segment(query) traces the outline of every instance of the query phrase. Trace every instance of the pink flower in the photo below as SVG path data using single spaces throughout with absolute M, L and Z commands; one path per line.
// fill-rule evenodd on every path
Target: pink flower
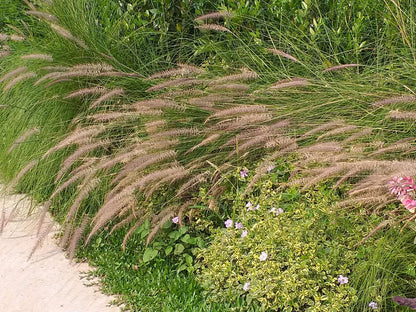
M 268 255 L 267 253 L 263 251 L 263 253 L 262 251 L 259 257 L 260 261 L 265 261 L 267 259 Z
M 248 291 L 250 287 L 250 282 L 246 282 L 243 286 L 243 290 L 246 291 Z
M 409 192 L 416 190 L 416 186 L 413 179 L 409 176 L 404 176 L 406 177 L 394 177 L 390 182 L 389 180 L 390 187 L 389 185 L 390 192 L 398 197 L 399 199 L 404 196 L 407 196 Z
M 244 230 L 241 235 L 241 238 L 243 238 L 247 236 L 248 235 L 248 231 L 246 230 Z
M 179 222 L 179 217 L 177 216 L 173 218 L 172 221 L 174 224 L 178 224 Z
M 241 178 L 245 178 L 248 177 L 248 170 L 241 170 L 240 172 Z
M 348 277 L 344 277 L 343 275 L 339 275 L 338 279 L 337 280 L 339 284 L 344 285 L 342 284 L 347 284 L 348 282 Z
M 249 203 L 248 201 L 246 205 L 247 211 L 250 211 L 252 207 L 252 203 L 249 201 Z
M 377 309 L 377 305 L 378 307 L 377 303 L 372 301 L 372 302 L 369 303 L 369 307 L 373 309 Z
M 239 222 L 236 222 L 235 224 L 235 228 L 238 229 L 242 229 L 243 228 L 243 224 Z
M 232 227 L 233 225 L 233 220 L 229 219 L 227 219 L 224 223 L 226 228 Z
M 409 197 L 403 197 L 401 200 L 402 204 L 404 205 L 407 210 L 414 210 L 415 207 L 416 209 L 416 200 L 414 200 Z

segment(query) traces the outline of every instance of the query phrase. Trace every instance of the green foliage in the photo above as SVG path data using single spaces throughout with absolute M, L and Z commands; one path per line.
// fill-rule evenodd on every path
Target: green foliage
M 199 267 L 199 263 L 194 263 L 195 256 L 199 249 L 204 247 L 206 243 L 200 233 L 193 231 L 187 226 L 178 227 L 169 220 L 163 227 L 157 238 L 144 251 L 142 262 L 143 266 L 148 266 L 161 261 L 169 261 L 176 268 L 176 272 L 179 273 L 185 270 L 189 273 L 194 272 Z M 144 239 L 149 232 L 150 222 L 146 222 L 135 231 Z

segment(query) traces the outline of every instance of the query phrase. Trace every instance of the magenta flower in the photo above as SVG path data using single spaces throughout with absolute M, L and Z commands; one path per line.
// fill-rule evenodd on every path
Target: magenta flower
M 173 218 L 172 221 L 174 224 L 178 224 L 179 222 L 179 217 L 177 216 Z
M 402 204 L 404 205 L 406 209 L 410 211 L 414 211 L 414 208 L 416 208 L 416 200 L 414 200 L 409 197 L 403 197 L 401 200 Z
M 233 225 L 233 220 L 229 219 L 227 219 L 224 223 L 226 228 L 232 227 Z
M 246 291 L 248 291 L 250 287 L 250 282 L 246 282 L 243 286 L 243 290 Z
M 344 277 L 343 275 L 339 275 L 338 279 L 337 280 L 339 284 L 344 285 L 342 284 L 347 284 L 348 282 L 348 277 Z
M 391 194 L 392 194 L 396 195 L 399 199 L 404 196 L 407 196 L 409 192 L 416 190 L 416 186 L 413 179 L 409 176 L 404 176 L 406 177 L 395 177 L 390 181 L 389 182 L 390 186 L 389 187 Z
M 235 223 L 235 228 L 238 229 L 242 229 L 243 228 L 243 224 L 238 222 Z
M 263 253 L 262 251 L 259 257 L 260 261 L 265 261 L 267 259 L 268 255 L 267 253 L 263 251 Z
M 375 302 L 370 302 L 369 305 L 369 307 L 373 309 L 377 309 L 377 303 Z
M 245 178 L 248 177 L 248 170 L 241 170 L 240 172 L 241 178 Z
M 241 235 L 241 238 L 243 238 L 247 236 L 248 235 L 248 231 L 246 230 L 244 230 Z

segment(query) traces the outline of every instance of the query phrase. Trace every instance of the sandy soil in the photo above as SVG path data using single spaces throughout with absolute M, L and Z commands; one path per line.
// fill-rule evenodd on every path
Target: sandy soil
M 53 224 L 49 217 L 45 226 L 53 226 L 53 230 L 47 237 L 41 247 L 36 250 L 32 257 L 28 260 L 30 254 L 37 241 L 36 235 L 40 211 L 40 207 L 33 207 L 30 200 L 22 195 L 5 196 L 0 194 L 0 227 L 5 225 L 0 236 L 0 312 L 113 312 L 120 311 L 119 307 L 109 306 L 110 301 L 114 299 L 99 292 L 99 287 L 85 278 L 81 279 L 85 272 L 91 269 L 85 264 L 71 264 L 62 251 L 57 245 L 53 235 L 57 232 L 57 226 Z M 1 220 L 7 220 L 5 224 Z

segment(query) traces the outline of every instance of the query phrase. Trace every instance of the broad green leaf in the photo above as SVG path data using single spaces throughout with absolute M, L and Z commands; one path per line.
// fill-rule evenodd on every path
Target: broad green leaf
M 157 256 L 158 252 L 159 251 L 152 248 L 147 248 L 144 253 L 143 257 L 143 261 L 146 263 L 152 260 Z

